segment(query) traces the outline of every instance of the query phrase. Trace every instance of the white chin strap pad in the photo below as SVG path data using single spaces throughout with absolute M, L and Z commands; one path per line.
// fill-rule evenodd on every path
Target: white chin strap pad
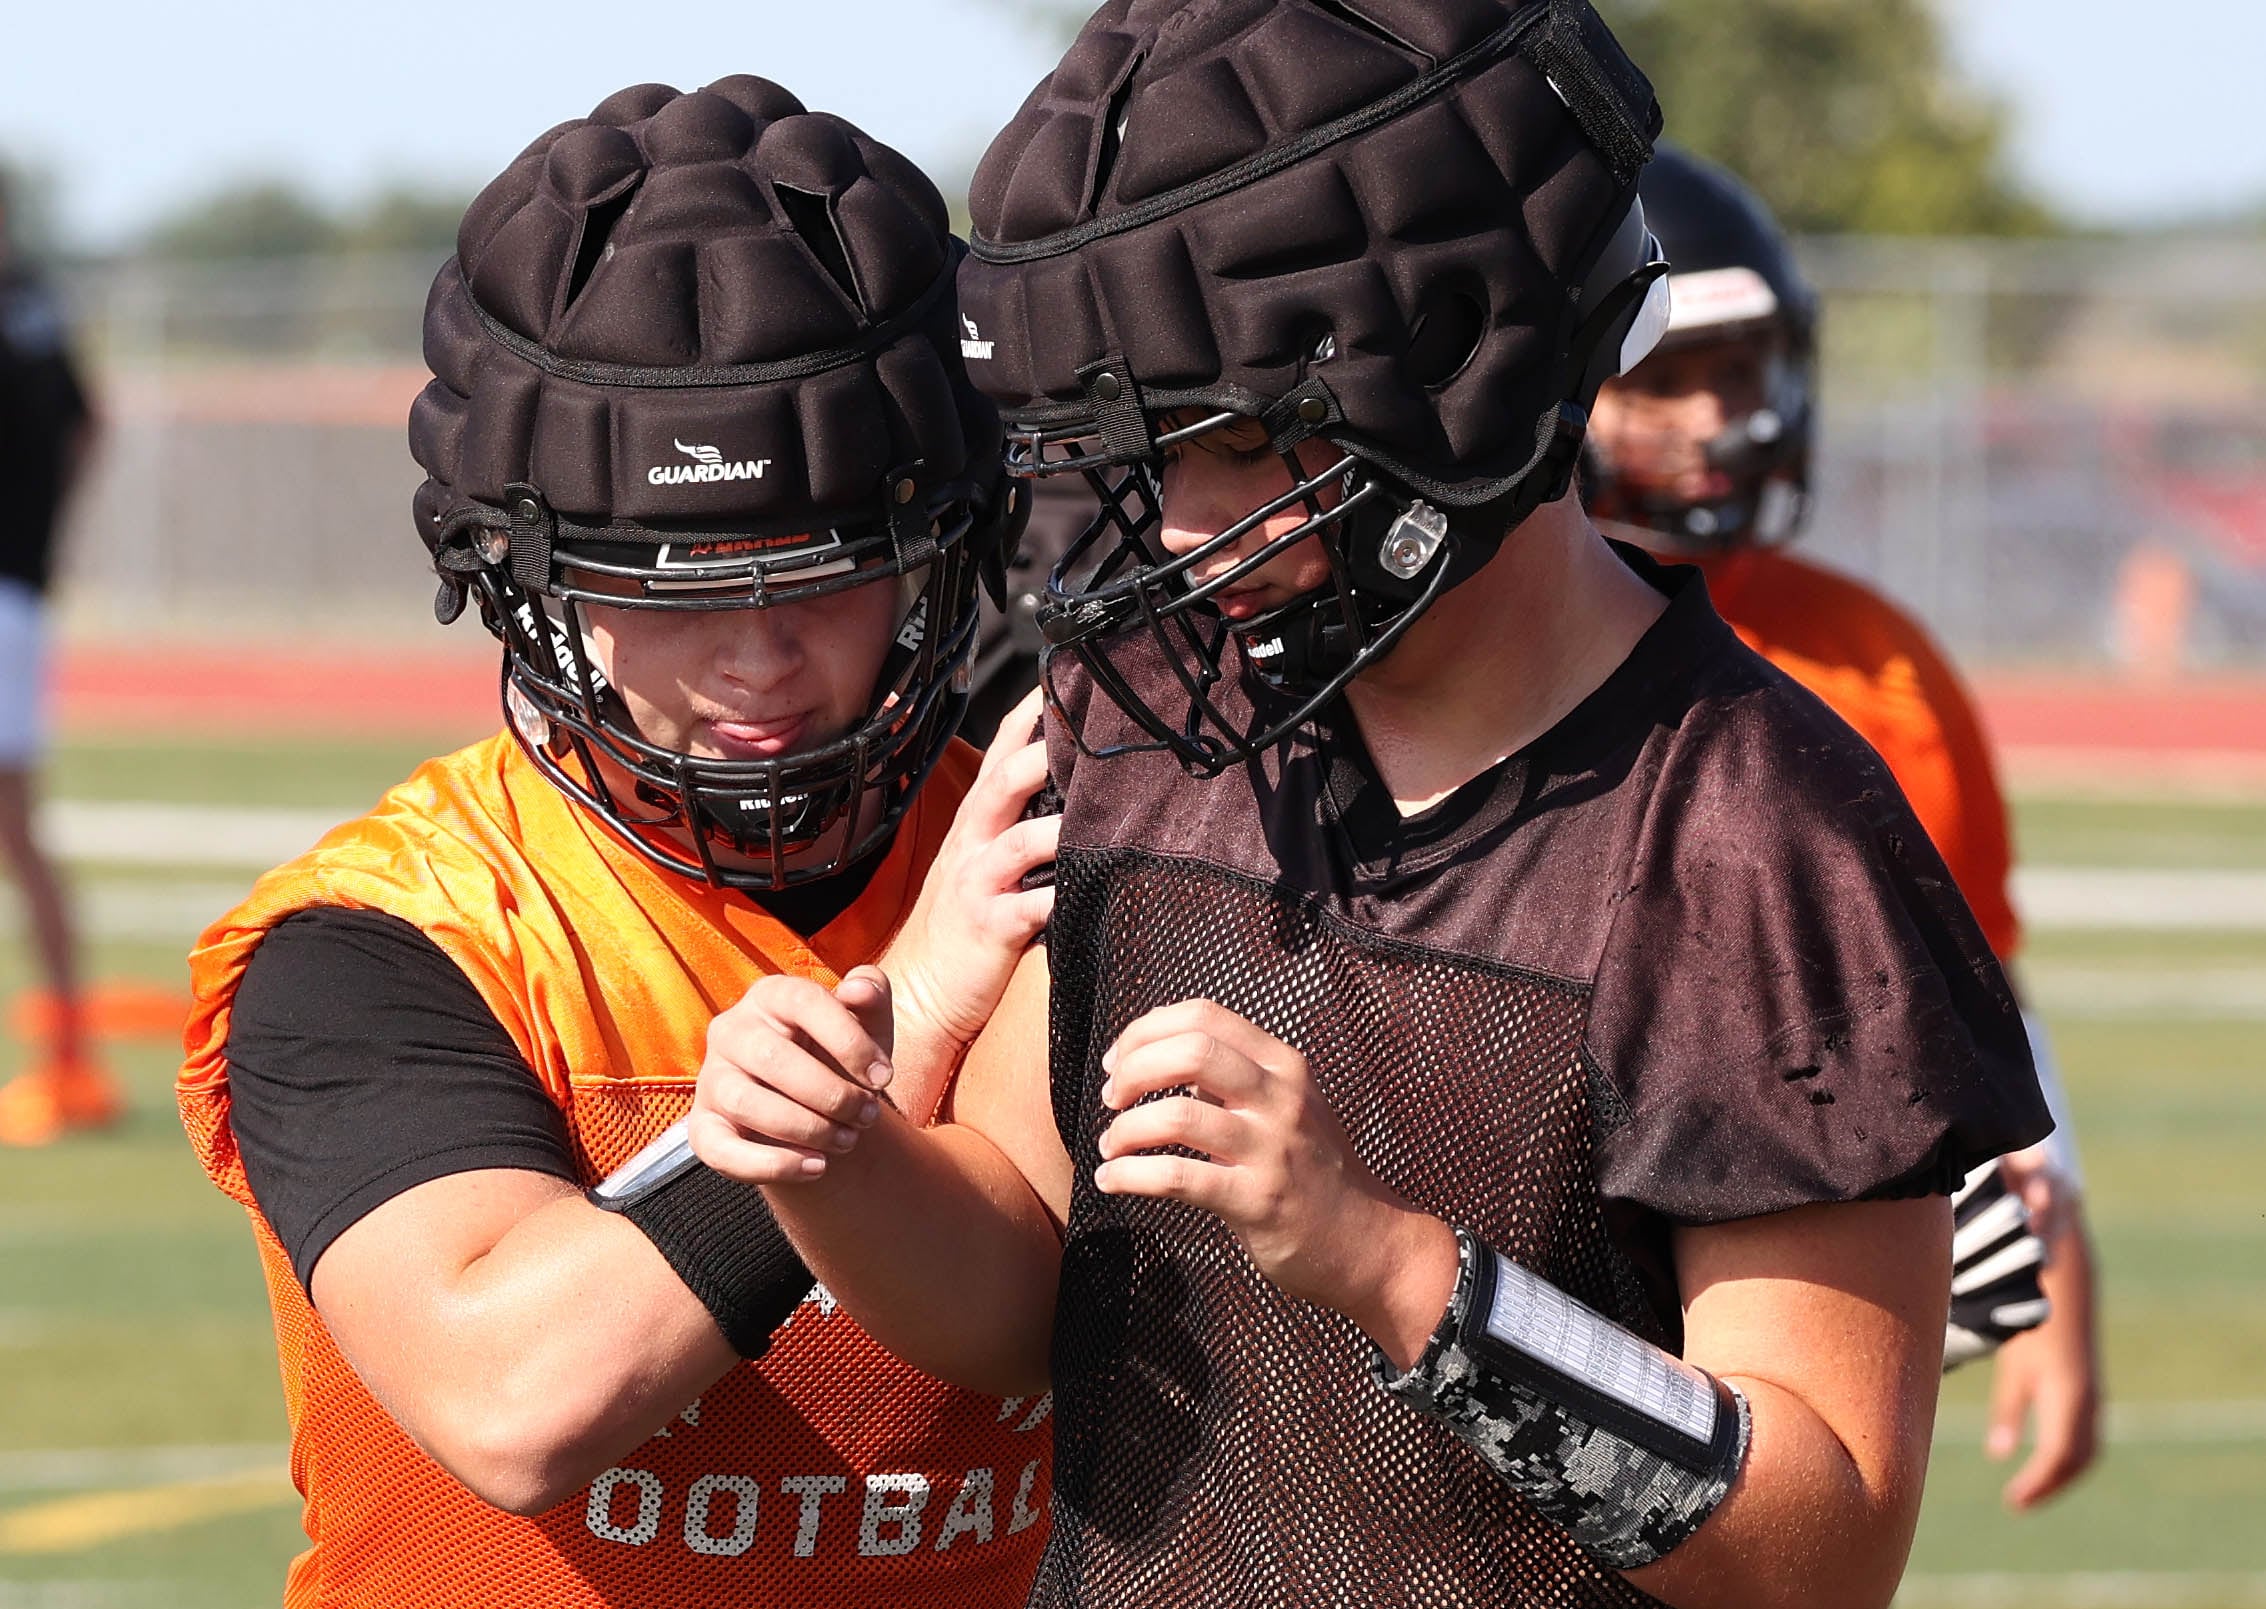
M 1653 282 L 1623 341 L 1616 373 L 1627 375 L 1649 356 L 1668 332 L 1672 313 L 1670 276 L 1662 275 Z

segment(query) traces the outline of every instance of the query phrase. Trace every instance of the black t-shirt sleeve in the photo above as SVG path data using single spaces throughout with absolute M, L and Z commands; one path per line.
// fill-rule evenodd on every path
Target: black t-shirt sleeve
M 253 1196 L 286 1250 L 303 1285 L 332 1241 L 370 1211 L 417 1185 L 457 1173 L 501 1167 L 576 1178 L 563 1116 L 463 971 L 411 923 L 378 912 L 323 908 L 296 914 L 277 926 L 256 948 L 234 998 L 227 1041 L 232 1124 Z
M 2049 1128 L 2020 1016 L 2000 969 L 1945 868 L 1877 754 L 1807 694 L 1787 683 L 1760 688 L 1670 756 L 1616 910 L 1596 984 L 1587 1048 L 1620 1103 L 1600 1134 L 1598 1159 L 1605 1195 L 1684 1223 L 1714 1223 L 1816 1203 L 1949 1192 L 1972 1165 L 2038 1138 Z

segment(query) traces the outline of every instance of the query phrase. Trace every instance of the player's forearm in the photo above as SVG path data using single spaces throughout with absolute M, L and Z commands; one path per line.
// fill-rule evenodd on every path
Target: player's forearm
M 1885 1609 L 1893 1597 L 1908 1555 L 1918 1517 L 1922 1468 L 1872 1472 L 1800 1396 L 1762 1379 L 1728 1376 L 1750 1405 L 1751 1437 L 1747 1459 L 1727 1497 L 1689 1539 L 1658 1562 L 1625 1573 L 1632 1583 L 1675 1609 Z M 1916 1426 L 1909 1440 L 1925 1447 L 1927 1426 Z M 1932 1396 L 1918 1410 L 1932 1421 Z
M 522 1513 L 538 1513 L 565 1499 L 660 1429 L 740 1360 L 710 1315 L 637 1228 L 575 1195 L 562 1198 L 523 1219 L 488 1252 L 467 1265 L 440 1301 L 413 1359 L 397 1374 L 410 1384 L 385 1394 L 387 1407 L 427 1452 L 484 1500 Z
M 1061 1247 L 1051 1219 L 1023 1176 L 989 1140 L 960 1124 L 919 1130 L 890 1112 L 862 1137 L 855 1151 L 832 1161 L 822 1180 L 767 1188 L 774 1213 L 815 1275 L 871 1335 L 903 1360 L 949 1383 L 1002 1396 L 1033 1395 L 1044 1389 Z
M 900 964 L 896 956 L 887 956 L 878 964 L 890 978 L 894 1011 L 894 1034 L 889 1056 L 893 1074 L 889 1094 L 895 1108 L 916 1123 L 925 1123 L 932 1116 L 967 1051 L 970 1041 L 944 1020 L 947 1015 L 931 998 L 928 986 L 916 968 Z
M 1749 1446 L 1745 1465 L 1713 1514 L 1678 1548 L 1629 1576 L 1676 1609 L 1860 1609 L 1890 1603 L 1917 1523 L 1938 1395 L 1952 1217 L 1947 1201 L 1929 1198 L 1813 1206 L 1757 1219 L 1676 1230 L 1673 1245 L 1685 1315 L 1684 1359 L 1737 1389 L 1749 1402 Z
M 1889 1603 L 1910 1543 L 1929 1443 L 1944 1309 L 1945 1203 L 1916 1201 L 1822 1207 L 1677 1233 L 1685 1355 L 1659 1347 L 1462 1230 L 1458 1232 L 1458 1272 L 1446 1309 L 1414 1365 L 1404 1368 L 1379 1330 L 1378 1384 L 1407 1406 L 1446 1425 L 1495 1474 L 1591 1557 L 1678 1609 L 1844 1609 Z

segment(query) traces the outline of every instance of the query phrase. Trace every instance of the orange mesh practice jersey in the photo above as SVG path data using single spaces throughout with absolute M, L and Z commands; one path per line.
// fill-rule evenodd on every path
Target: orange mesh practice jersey
M 1822 699 L 1881 754 L 1942 856 L 1992 948 L 2002 961 L 2012 961 L 2021 937 L 2009 890 L 2012 856 L 2006 808 L 1987 741 L 1966 687 L 1922 627 L 1884 597 L 1851 578 L 1774 549 L 1748 549 L 1700 560 L 1715 607 L 1745 642 Z
M 260 881 L 243 905 L 211 927 L 190 959 L 196 997 L 178 1095 L 192 1143 L 214 1181 L 251 1211 L 273 1306 L 309 1549 L 293 1563 L 284 1600 L 289 1609 L 581 1609 L 585 1606 L 1006 1609 L 1023 1603 L 1045 1533 L 1052 1453 L 1046 1399 L 1007 1402 L 948 1387 L 893 1359 L 819 1290 L 791 1317 L 762 1361 L 740 1366 L 579 1497 L 533 1520 L 490 1509 L 429 1460 L 368 1394 L 325 1329 L 250 1193 L 230 1129 L 227 1048 L 231 996 L 256 945 L 284 917 L 318 904 L 382 911 L 412 922 L 463 969 L 562 1111 L 584 1181 L 602 1178 L 688 1109 L 710 1019 L 761 975 L 785 971 L 827 983 L 876 954 L 904 916 L 974 771 L 974 752 L 957 744 L 928 782 L 864 895 L 807 943 L 743 897 L 666 875 L 633 853 L 543 779 L 508 737 L 500 736 L 423 767 L 364 817 Z

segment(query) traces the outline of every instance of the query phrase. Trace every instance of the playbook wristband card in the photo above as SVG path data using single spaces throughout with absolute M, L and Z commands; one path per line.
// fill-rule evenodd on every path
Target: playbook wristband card
M 1405 1405 L 1443 1424 L 1478 1455 L 1508 1486 L 1594 1558 L 1615 1568 L 1632 1569 L 1656 1561 L 1691 1537 L 1729 1493 L 1745 1457 L 1751 1428 L 1748 1404 L 1736 1389 L 1662 1351 L 1458 1229 L 1459 1273 L 1453 1296 L 1426 1350 L 1411 1369 L 1398 1373 L 1380 1351 L 1371 1362 L 1377 1383 Z
M 1464 1343 L 1505 1381 L 1523 1385 L 1601 1428 L 1678 1466 L 1696 1471 L 1717 1468 L 1728 1450 L 1727 1433 L 1735 1434 L 1737 1416 L 1725 1387 L 1711 1376 L 1656 1347 L 1511 1260 L 1479 1244 L 1473 1263 L 1470 1299 L 1460 1328 Z
M 700 1164 L 688 1138 L 688 1121 L 680 1118 L 587 1193 L 589 1199 L 603 1210 L 622 1212 Z

